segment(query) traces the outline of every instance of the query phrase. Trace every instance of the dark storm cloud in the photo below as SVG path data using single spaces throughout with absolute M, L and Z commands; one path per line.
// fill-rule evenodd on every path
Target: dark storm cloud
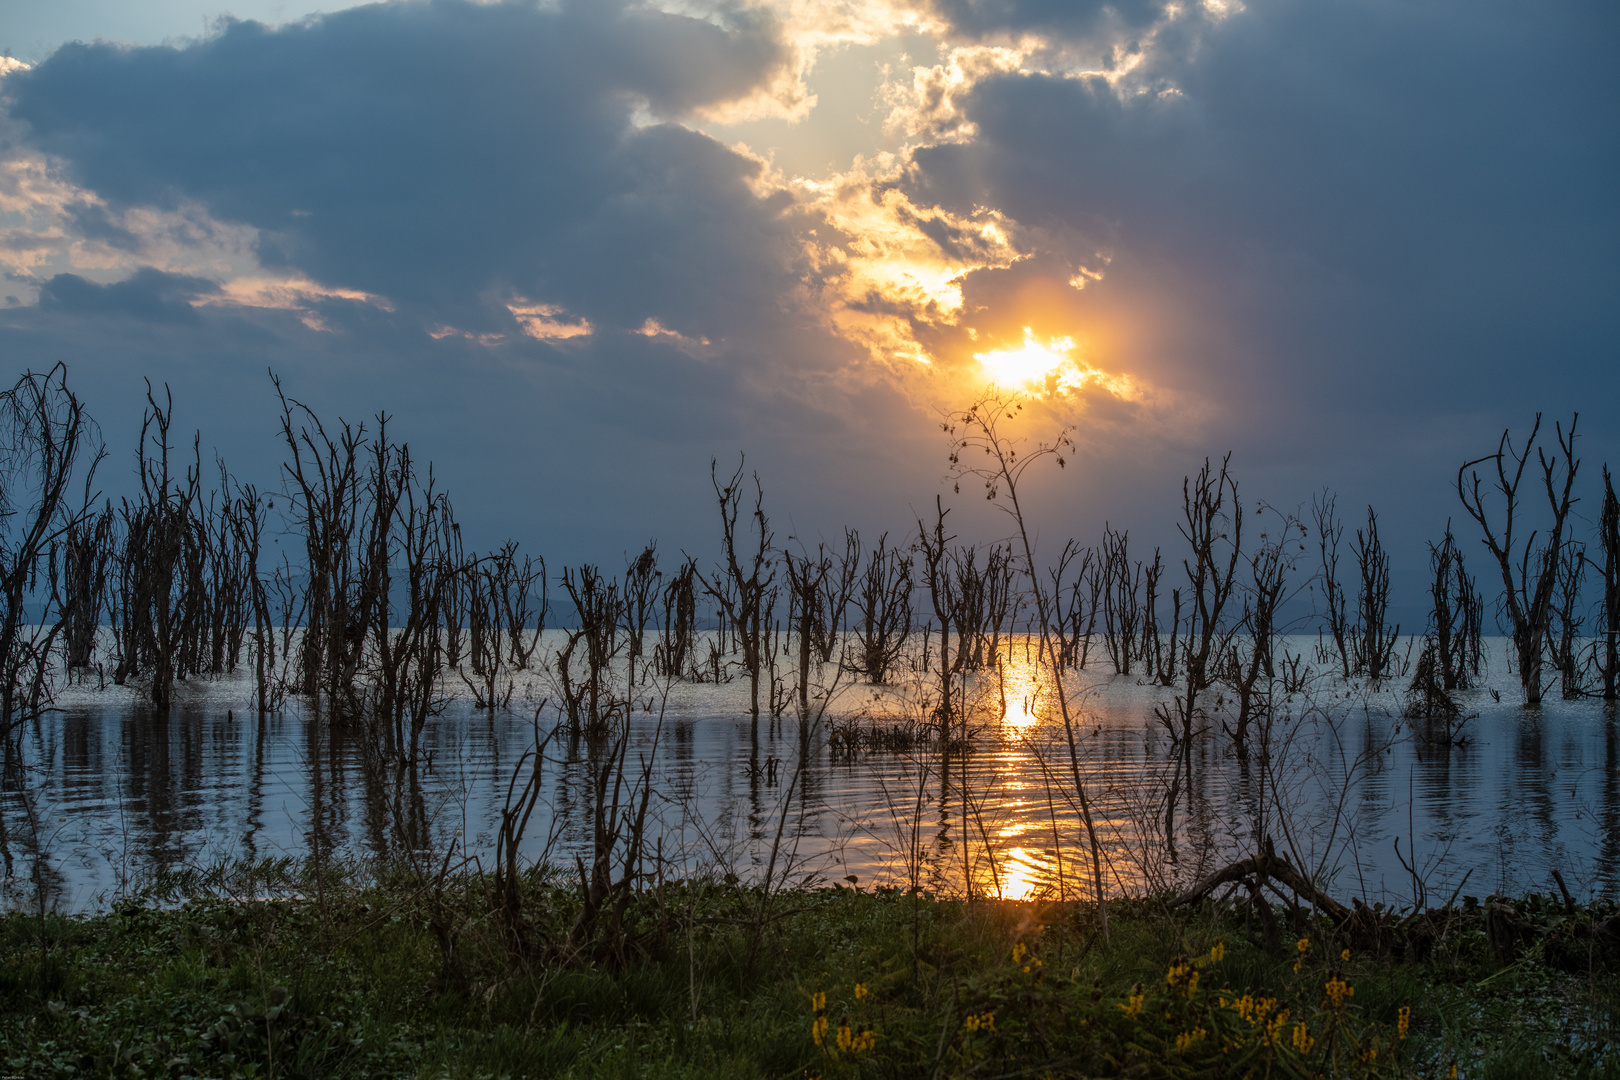
M 1616 386 L 1606 355 L 1617 328 L 1614 253 L 1620 243 L 1620 77 L 1611 55 L 1620 33 L 1615 8 L 1586 5 L 1301 4 L 1261 2 L 1219 25 L 1198 24 L 1196 43 L 1168 34 L 1149 56 L 1140 86 L 1173 85 L 1174 93 L 1119 94 L 1101 80 L 1009 74 L 980 83 L 963 105 L 980 132 L 972 143 L 922 150 L 912 182 L 915 197 L 952 206 L 994 205 L 1022 223 L 1109 246 L 1115 257 L 1097 297 L 1149 305 L 1182 324 L 1187 377 L 1229 376 L 1227 394 L 1262 405 L 1303 404 L 1330 388 L 1380 412 L 1423 412 L 1464 402 L 1472 407 L 1523 406 L 1523 367 L 1530 356 L 1558 357 L 1559 369 L 1541 378 L 1552 409 L 1592 379 Z M 1417 393 L 1391 398 L 1391 377 Z M 1227 359 L 1220 357 L 1223 341 L 1241 343 Z
M 756 166 L 706 137 L 673 125 L 634 126 L 632 117 L 673 118 L 748 94 L 777 75 L 787 55 L 768 16 L 738 8 L 723 26 L 622 4 L 576 3 L 551 12 L 520 3 L 484 5 L 444 1 L 363 7 L 277 30 L 238 21 L 213 38 L 179 48 L 72 45 L 6 83 L 11 114 L 31 126 L 33 142 L 67 162 L 75 179 L 115 206 L 201 203 L 216 217 L 257 227 L 262 261 L 294 268 L 325 283 L 380 294 L 423 319 L 494 330 L 505 293 L 568 306 L 597 322 L 698 323 L 718 308 L 761 302 L 783 272 L 774 204 L 755 199 L 746 185 Z
M 218 286 L 203 279 L 169 274 L 150 268 L 142 268 L 125 280 L 101 285 L 70 273 L 58 274 L 41 285 L 38 304 L 42 310 L 73 315 L 117 315 L 152 322 L 195 323 L 200 320 L 190 301 L 200 295 L 217 291 Z

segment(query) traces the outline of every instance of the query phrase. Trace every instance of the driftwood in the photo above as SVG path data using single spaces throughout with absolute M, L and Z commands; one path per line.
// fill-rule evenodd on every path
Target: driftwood
M 1196 903 L 1223 884 L 1244 882 L 1256 896 L 1261 886 L 1276 889 L 1272 882 L 1282 885 L 1308 901 L 1339 924 L 1346 924 L 1356 917 L 1356 913 L 1326 895 L 1302 874 L 1284 857 L 1276 855 L 1271 839 L 1266 838 L 1261 853 L 1232 864 L 1199 882 L 1174 900 L 1174 906 Z
M 1453 906 L 1467 879 L 1467 874 L 1444 906 L 1415 910 L 1402 915 L 1353 899 L 1349 908 L 1326 895 L 1284 857 L 1277 855 L 1268 837 L 1259 853 L 1234 863 L 1204 878 L 1173 900 L 1172 907 L 1200 902 L 1224 885 L 1245 889 L 1259 910 L 1268 948 L 1280 947 L 1280 934 L 1270 906 L 1262 897 L 1265 889 L 1292 905 L 1297 898 L 1308 902 L 1335 923 L 1335 936 L 1359 951 L 1421 959 L 1442 939 L 1458 910 Z M 1499 964 L 1510 964 L 1528 945 L 1545 936 L 1547 942 L 1587 941 L 1612 959 L 1620 954 L 1620 912 L 1603 918 L 1582 914 L 1559 873 L 1552 874 L 1562 896 L 1567 921 L 1549 934 L 1511 904 L 1496 900 L 1485 905 L 1482 912 L 1487 941 Z
M 1260 853 L 1232 864 L 1202 880 L 1174 900 L 1174 905 L 1197 903 L 1225 883 L 1245 887 L 1260 909 L 1268 947 L 1277 948 L 1280 936 L 1269 908 L 1261 899 L 1264 888 L 1291 904 L 1302 898 L 1333 921 L 1340 936 L 1359 951 L 1423 956 L 1443 934 L 1453 912 L 1450 901 L 1446 906 L 1408 914 L 1404 919 L 1353 898 L 1349 908 L 1328 896 L 1284 857 L 1276 854 L 1271 840 L 1267 837 Z

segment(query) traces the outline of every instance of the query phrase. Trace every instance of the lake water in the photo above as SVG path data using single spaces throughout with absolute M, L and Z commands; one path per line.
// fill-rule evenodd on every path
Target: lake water
M 907 672 L 890 688 L 842 681 L 806 745 L 795 715 L 749 722 L 746 681 L 638 689 L 628 762 L 653 776 L 649 811 L 665 874 L 720 873 L 881 883 L 1014 897 L 1090 895 L 1089 855 L 1075 800 L 1077 770 L 1090 801 L 1111 893 L 1133 893 L 1182 884 L 1252 850 L 1263 834 L 1298 863 L 1326 875 L 1330 893 L 1409 905 L 1415 897 L 1442 904 L 1461 882 L 1465 894 L 1550 890 L 1555 867 L 1579 896 L 1620 893 L 1620 730 L 1614 710 L 1591 698 L 1524 708 L 1500 638 L 1490 641 L 1487 686 L 1459 695 L 1471 719 L 1463 746 L 1434 745 L 1399 716 L 1402 681 L 1371 689 L 1325 676 L 1280 706 L 1264 758 L 1257 747 L 1245 763 L 1218 729 L 1195 742 L 1192 786 L 1178 798 L 1172 834 L 1166 837 L 1165 792 L 1172 773 L 1168 741 L 1153 712 L 1173 691 L 1090 670 L 1065 676 L 1079 738 L 1073 767 L 1053 688 L 1038 678 L 1027 641 L 1013 641 L 1001 673 L 974 677 L 972 750 L 944 758 L 930 750 L 836 753 L 827 736 L 832 727 L 893 728 L 921 716 L 922 677 Z M 484 713 L 456 695 L 423 733 L 426 754 L 413 770 L 377 760 L 358 730 L 333 729 L 295 703 L 263 719 L 253 713 L 247 679 L 192 680 L 167 718 L 152 714 L 129 688 L 65 687 L 56 713 L 25 729 L 0 795 L 5 903 L 94 910 L 160 872 L 250 858 L 397 854 L 412 821 L 429 823 L 413 843 L 489 861 L 510 777 L 533 740 L 535 706 L 555 694 L 540 674 L 520 680 L 511 709 Z M 590 847 L 590 744 L 561 735 L 547 746 L 541 801 L 524 839 L 524 855 L 568 866 Z M 1295 653 L 1314 654 L 1315 639 L 1289 643 Z M 541 729 L 557 722 L 548 705 Z

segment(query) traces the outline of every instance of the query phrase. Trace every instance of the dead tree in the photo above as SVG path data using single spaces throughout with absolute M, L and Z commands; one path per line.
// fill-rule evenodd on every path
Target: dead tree
M 796 556 L 784 550 L 783 557 L 789 581 L 789 626 L 797 646 L 796 665 L 796 686 L 797 708 L 801 723 L 807 723 L 811 715 L 809 693 L 812 657 L 819 655 L 813 647 L 816 625 L 822 613 L 822 595 L 834 563 L 819 547 L 816 556 Z
M 812 641 L 822 664 L 832 663 L 842 638 L 851 599 L 862 578 L 861 567 L 861 543 L 858 531 L 846 528 L 844 553 L 837 562 L 837 574 L 830 574 L 821 594 L 821 610 L 812 630 Z
M 1057 649 L 1060 667 L 1082 667 L 1091 636 L 1095 628 L 1097 604 L 1087 602 L 1097 594 L 1089 586 L 1096 573 L 1095 550 L 1089 547 L 1081 547 L 1071 538 L 1060 554 L 1056 564 L 1048 570 L 1051 581 L 1053 624 L 1049 629 Z M 1069 578 L 1069 566 L 1077 564 L 1074 576 Z
M 1142 564 L 1143 597 L 1139 617 L 1141 636 L 1137 651 L 1143 662 L 1146 674 L 1150 677 L 1163 677 L 1165 660 L 1162 638 L 1158 622 L 1157 605 L 1159 587 L 1164 568 L 1160 551 L 1156 546 L 1154 550 L 1152 564 Z
M 1614 701 L 1620 694 L 1620 501 L 1615 494 L 1610 473 L 1605 464 L 1603 472 L 1605 494 L 1599 522 L 1599 545 L 1603 554 L 1601 573 L 1603 583 L 1599 614 L 1602 691 L 1604 701 Z
M 1567 520 L 1574 502 L 1573 487 L 1580 463 L 1573 453 L 1578 413 L 1566 434 L 1561 425 L 1554 426 L 1558 450 L 1550 456 L 1535 445 L 1542 419 L 1539 413 L 1522 450 L 1515 450 L 1505 429 L 1495 453 L 1464 463 L 1457 472 L 1457 489 L 1462 505 L 1483 531 L 1483 542 L 1499 568 L 1503 589 L 1501 605 L 1511 625 L 1514 654 L 1527 704 L 1539 704 L 1544 690 L 1541 674 Z M 1521 543 L 1514 530 L 1523 527 L 1522 486 L 1534 448 L 1551 519 L 1544 542 L 1538 547 L 1534 528 Z M 1488 507 L 1485 484 L 1475 467 L 1488 462 L 1494 467 L 1494 494 L 1499 500 L 1499 507 Z
M 918 523 L 918 544 L 922 557 L 923 583 L 928 593 L 933 611 L 940 628 L 939 701 L 934 712 L 943 738 L 949 741 L 954 713 L 951 691 L 954 668 L 950 645 L 951 632 L 960 604 L 958 600 L 949 546 L 956 537 L 945 533 L 945 519 L 949 512 L 943 508 L 942 499 L 936 495 L 936 517 L 931 527 Z
M 243 553 L 249 606 L 252 614 L 255 687 L 258 709 L 261 713 L 272 709 L 270 675 L 276 664 L 276 643 L 268 589 L 258 569 L 258 557 L 262 547 L 261 539 L 268 513 L 268 503 L 252 485 L 238 487 L 236 495 L 229 503 L 229 525 L 235 536 L 235 544 Z
M 662 594 L 663 628 L 660 640 L 654 651 L 654 664 L 660 678 L 688 678 L 695 667 L 696 617 L 696 588 L 697 574 L 695 562 L 688 558 L 665 587 Z
M 625 644 L 620 635 L 623 601 L 617 582 L 603 577 L 595 567 L 587 564 L 575 570 L 565 568 L 562 583 L 574 606 L 578 627 L 569 632 L 566 642 L 555 661 L 567 718 L 572 729 L 596 733 L 604 731 L 622 704 L 612 693 L 611 666 Z M 582 674 L 575 670 L 576 655 L 580 654 L 585 666 Z
M 743 492 L 743 463 L 728 482 L 723 487 L 716 472 L 717 462 L 711 461 L 711 478 L 720 509 L 724 563 L 717 573 L 703 578 L 705 590 L 720 606 L 740 644 L 743 666 L 750 679 L 750 717 L 757 727 L 760 710 L 760 680 L 764 659 L 764 637 L 767 625 L 764 603 L 775 576 L 770 557 L 772 536 L 763 507 L 763 494 L 757 473 L 753 475 L 755 498 L 749 526 L 739 529 Z
M 1431 608 L 1426 635 L 1433 644 L 1433 674 L 1445 693 L 1468 687 L 1471 672 L 1476 678 L 1479 673 L 1480 635 L 1482 627 L 1482 603 L 1473 580 L 1466 571 L 1463 554 L 1457 545 L 1448 522 L 1443 541 L 1437 546 L 1430 543 L 1430 594 Z
M 185 648 L 188 625 L 204 602 L 200 571 L 206 552 L 206 530 L 197 513 L 200 496 L 198 464 L 176 475 L 171 458 L 172 394 L 159 406 L 149 384 L 137 452 L 140 493 L 135 502 L 122 501 L 124 548 L 121 556 L 123 639 L 115 681 L 121 682 L 138 673 L 149 681 L 149 700 L 160 713 L 169 709 L 175 681 L 190 673 L 193 658 Z
M 63 572 L 66 662 L 70 671 L 89 667 L 93 662 L 95 646 L 102 615 L 110 599 L 111 567 L 115 552 L 116 515 L 109 502 L 98 515 L 73 517 L 67 522 L 63 536 Z
M 628 667 L 628 685 L 636 686 L 636 662 L 644 656 L 645 633 L 657 595 L 657 583 L 662 575 L 657 569 L 656 542 L 650 542 L 639 555 L 628 563 L 623 582 L 623 626 L 626 636 Z
M 52 654 L 65 627 L 62 595 L 47 597 L 46 610 L 29 613 L 28 606 L 47 569 L 52 548 L 92 514 L 90 489 L 101 454 L 91 447 L 96 433 L 80 399 L 67 387 L 65 366 L 59 364 L 44 373 L 25 372 L 0 398 L 0 594 L 0 734 L 7 735 L 20 723 L 37 717 L 52 702 Z M 83 482 L 84 498 L 76 507 L 69 497 L 75 481 Z
M 1564 543 L 1558 559 L 1558 581 L 1551 610 L 1553 619 L 1550 636 L 1552 666 L 1560 673 L 1562 697 L 1567 700 L 1579 698 L 1585 694 L 1583 666 L 1579 657 L 1581 636 L 1584 620 L 1579 610 L 1586 566 L 1585 545 L 1575 541 Z
M 543 635 L 549 610 L 548 580 L 544 558 L 524 554 L 519 562 L 516 542 L 509 542 L 500 549 L 503 556 L 502 577 L 499 583 L 500 609 L 505 625 L 509 661 L 518 669 L 528 668 Z
M 1229 453 L 1217 473 L 1207 458 L 1197 477 L 1183 479 L 1183 521 L 1177 526 L 1192 552 L 1182 563 L 1188 579 L 1189 608 L 1184 638 L 1182 691 L 1168 706 L 1160 706 L 1157 713 L 1178 751 L 1178 768 L 1167 797 L 1166 836 L 1174 837 L 1174 810 L 1183 784 L 1192 798 L 1192 740 L 1205 715 L 1200 696 L 1213 682 L 1212 660 L 1223 655 L 1232 632 L 1226 625 L 1226 609 L 1237 580 L 1237 566 L 1241 557 L 1242 507 L 1235 480 L 1229 474 Z
M 887 548 L 887 533 L 880 536 L 878 547 L 869 553 L 854 600 L 858 618 L 855 631 L 856 669 L 872 684 L 884 684 L 890 668 L 901 652 L 910 634 L 912 618 L 912 557 L 901 550 Z
M 1128 549 L 1128 532 L 1116 532 L 1105 523 L 1102 554 L 1104 640 L 1116 675 L 1131 676 L 1140 641 L 1142 568 L 1140 562 L 1132 565 Z
M 1272 706 L 1272 685 L 1275 678 L 1275 649 L 1279 633 L 1278 614 L 1287 596 L 1287 587 L 1304 531 L 1304 524 L 1285 514 L 1275 536 L 1263 532 L 1258 549 L 1248 558 L 1249 580 L 1244 591 L 1239 625 L 1247 632 L 1249 652 L 1243 657 L 1236 647 L 1228 646 L 1230 684 L 1238 712 L 1232 724 L 1224 724 L 1240 760 L 1248 760 L 1250 725 L 1269 720 Z
M 364 598 L 360 609 L 366 616 L 370 640 L 364 714 L 374 731 L 380 732 L 388 755 L 407 765 L 417 762 L 421 736 L 428 720 L 443 708 L 442 677 L 444 673 L 443 612 L 447 599 L 459 586 L 460 564 L 453 539 L 454 521 L 448 498 L 436 489 L 431 468 L 421 477 L 415 473 L 407 445 L 389 446 L 380 422 L 372 478 L 374 512 L 367 561 L 372 595 Z M 387 521 L 380 515 L 383 506 L 389 510 Z M 396 566 L 404 581 L 395 581 Z
M 306 583 L 302 602 L 303 634 L 299 650 L 297 692 L 318 699 L 323 690 L 335 710 L 355 703 L 354 680 L 367 621 L 354 609 L 359 580 L 364 572 L 353 546 L 360 532 L 361 473 L 358 455 L 365 442 L 365 428 L 341 420 L 333 435 L 308 407 L 286 397 L 277 378 L 271 377 L 282 405 L 281 430 L 290 458 L 283 466 L 289 496 L 286 516 L 304 541 Z
M 1342 677 L 1348 680 L 1351 673 L 1351 651 L 1345 594 L 1338 577 L 1339 548 L 1345 527 L 1336 514 L 1336 497 L 1325 489 L 1313 499 L 1312 510 L 1321 559 L 1319 571 L 1324 596 L 1325 616 L 1340 664 Z M 1326 655 L 1319 655 L 1319 660 L 1326 662 Z
M 1399 636 L 1399 624 L 1389 628 L 1385 622 L 1389 605 L 1390 571 L 1389 557 L 1379 538 L 1375 511 L 1368 506 L 1366 531 L 1357 530 L 1352 546 L 1360 577 L 1357 611 L 1358 619 L 1352 633 L 1352 672 L 1377 680 L 1390 673 L 1395 661 L 1394 652 Z

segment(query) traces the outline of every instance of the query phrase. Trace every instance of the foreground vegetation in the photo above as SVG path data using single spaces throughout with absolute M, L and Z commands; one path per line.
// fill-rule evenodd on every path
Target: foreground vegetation
M 807 889 L 768 896 L 727 881 L 652 884 L 626 906 L 610 947 L 570 955 L 559 947 L 578 912 L 577 890 L 542 876 L 526 880 L 523 918 L 533 949 L 516 951 L 490 880 L 476 875 L 356 886 L 283 867 L 267 878 L 261 866 L 253 878 L 215 876 L 167 904 L 150 895 L 91 917 L 15 913 L 0 918 L 0 1063 L 13 1076 L 207 1077 L 894 1076 L 1616 1076 L 1617 987 L 1611 904 L 1585 907 L 1531 897 L 1504 908 L 1470 900 L 1416 922 L 1370 911 L 1354 933 L 1304 911 L 1149 899 L 1114 903 L 1104 940 L 1089 905 L 947 900 L 893 890 Z M 232 890 L 276 884 L 304 899 L 252 900 Z

